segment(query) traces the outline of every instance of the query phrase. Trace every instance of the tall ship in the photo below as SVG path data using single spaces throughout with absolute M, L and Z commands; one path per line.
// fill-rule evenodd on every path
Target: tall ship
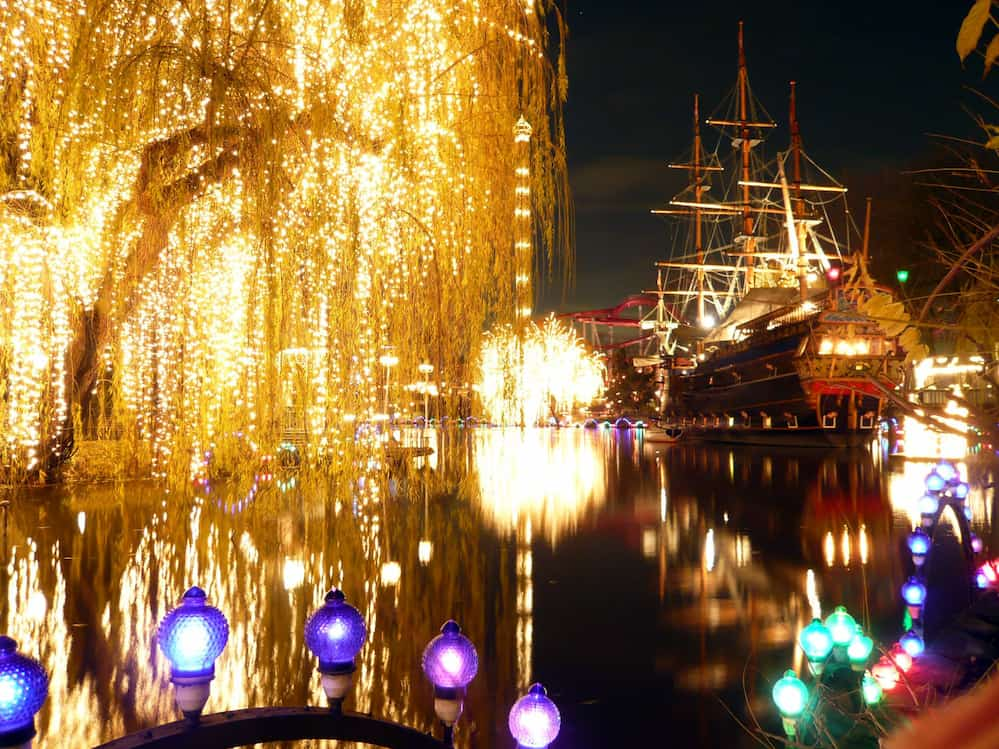
M 813 161 L 805 151 L 797 115 L 795 83 L 790 83 L 789 141 L 770 158 L 765 149 L 777 125 L 755 98 L 749 84 L 742 28 L 739 23 L 737 84 L 716 114 L 702 120 L 698 98 L 694 98 L 691 151 L 670 167 L 687 173 L 687 186 L 656 214 L 664 216 L 672 231 L 671 257 L 658 263 L 657 289 L 644 292 L 657 298 L 654 322 L 658 353 L 634 360 L 635 366 L 656 366 L 660 382 L 659 421 L 667 434 L 721 441 L 766 444 L 860 445 L 874 438 L 883 413 L 903 383 L 905 353 L 898 337 L 904 327 L 878 313 L 891 293 L 874 282 L 867 270 L 870 203 L 862 232 L 851 219 L 845 189 Z M 714 151 L 705 147 L 706 133 L 718 137 Z

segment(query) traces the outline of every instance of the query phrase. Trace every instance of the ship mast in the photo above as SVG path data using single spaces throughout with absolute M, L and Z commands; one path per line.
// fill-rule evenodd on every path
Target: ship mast
M 806 243 L 805 236 L 807 229 L 805 221 L 805 203 L 801 196 L 801 137 L 796 108 L 796 81 L 790 81 L 790 98 L 789 113 L 791 140 L 792 164 L 793 169 L 794 211 L 797 220 L 793 229 L 797 234 L 798 255 L 797 260 L 797 275 L 799 286 L 800 298 L 803 302 L 808 296 L 807 278 L 808 268 L 808 262 L 804 251 Z
M 694 99 L 694 139 L 693 162 L 694 191 L 696 207 L 694 211 L 695 221 L 695 243 L 697 268 L 697 323 L 699 328 L 703 328 L 704 322 L 704 257 L 702 237 L 702 218 L 700 206 L 702 201 L 703 185 L 701 166 L 701 140 L 699 118 L 699 95 L 695 94 Z
M 744 43 L 744 23 L 740 19 L 738 30 L 738 42 L 739 68 L 738 72 L 739 102 L 740 144 L 742 168 L 742 179 L 744 183 L 750 181 L 750 151 L 751 147 L 748 115 L 747 111 L 748 89 L 748 73 Z M 743 184 L 742 197 L 743 233 L 745 237 L 746 267 L 746 289 L 752 289 L 754 280 L 754 243 L 752 236 L 754 228 L 750 207 L 750 193 L 748 185 Z

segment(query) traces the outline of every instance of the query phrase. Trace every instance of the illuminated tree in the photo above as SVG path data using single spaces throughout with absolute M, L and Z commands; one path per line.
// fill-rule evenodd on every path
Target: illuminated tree
M 467 381 L 466 362 L 486 319 L 514 319 L 516 295 L 513 227 L 517 154 L 512 128 L 521 116 L 532 125 L 530 203 L 541 229 L 536 267 L 552 268 L 562 247 L 565 163 L 561 115 L 565 76 L 549 62 L 548 0 L 396 0 L 384 3 L 289 0 L 117 0 L 76 3 L 0 0 L 0 430 L 4 466 L 21 475 L 53 471 L 68 457 L 75 435 L 122 437 L 135 461 L 158 475 L 187 476 L 210 452 L 216 460 L 251 457 L 291 427 L 304 432 L 309 458 L 349 459 L 346 425 L 365 420 L 378 410 L 379 351 L 393 345 L 400 359 L 396 376 L 417 380 L 416 364 L 430 359 L 439 383 Z

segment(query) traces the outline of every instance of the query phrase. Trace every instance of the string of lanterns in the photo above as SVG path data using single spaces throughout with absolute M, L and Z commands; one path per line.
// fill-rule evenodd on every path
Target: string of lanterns
M 198 726 L 210 695 L 216 660 L 222 655 L 229 637 L 229 623 L 221 610 L 208 604 L 205 591 L 194 586 L 185 593 L 179 605 L 166 614 L 157 630 L 157 643 L 170 664 L 175 703 L 193 731 Z M 324 604 L 309 617 L 305 626 L 305 643 L 318 662 L 318 668 L 331 715 L 342 715 L 342 706 L 353 685 L 356 658 L 367 639 L 367 629 L 362 614 L 346 601 L 340 589 L 327 592 Z M 479 662 L 476 649 L 454 620 L 448 620 L 425 648 L 421 668 L 434 687 L 434 710 L 443 727 L 443 745 L 453 747 L 453 730 L 462 712 L 465 690 L 477 674 Z M 0 746 L 28 748 L 35 733 L 34 717 L 47 699 L 48 677 L 40 663 L 17 652 L 17 644 L 9 637 L 0 637 Z M 510 709 L 507 727 L 521 749 L 545 749 L 557 738 L 561 725 L 561 715 L 541 684 L 534 684 Z

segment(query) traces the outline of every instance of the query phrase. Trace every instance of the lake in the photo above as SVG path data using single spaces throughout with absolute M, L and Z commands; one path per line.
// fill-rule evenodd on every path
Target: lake
M 4 510 L 3 623 L 24 651 L 42 660 L 51 677 L 50 696 L 38 719 L 38 747 L 84 747 L 175 718 L 168 666 L 155 647 L 156 624 L 190 585 L 200 585 L 231 622 L 230 642 L 218 662 L 208 711 L 267 705 L 322 704 L 318 673 L 302 639 L 305 622 L 330 586 L 339 586 L 366 617 L 369 633 L 346 707 L 431 730 L 433 693 L 419 669 L 422 650 L 447 618 L 456 618 L 479 649 L 480 667 L 456 733 L 459 747 L 514 747 L 505 724 L 509 705 L 534 681 L 542 681 L 563 712 L 563 732 L 554 746 L 569 749 L 624 746 L 752 746 L 746 725 L 781 730 L 768 693 L 784 669 L 803 665 L 793 639 L 815 612 L 843 604 L 885 644 L 902 634 L 899 587 L 911 571 L 904 539 L 918 518 L 917 502 L 929 463 L 893 463 L 876 448 L 861 451 L 781 450 L 695 444 L 653 445 L 627 430 L 478 429 L 426 434 L 436 451 L 397 469 L 383 487 L 381 504 L 358 506 L 345 479 L 309 478 L 291 472 L 174 493 L 152 483 L 55 487 L 8 494 Z M 993 468 L 970 459 L 972 526 L 988 550 L 995 547 Z M 968 597 L 964 581 L 938 597 L 937 618 L 959 608 Z M 946 588 L 957 572 L 940 568 L 930 574 Z M 945 528 L 943 544 L 957 542 Z

